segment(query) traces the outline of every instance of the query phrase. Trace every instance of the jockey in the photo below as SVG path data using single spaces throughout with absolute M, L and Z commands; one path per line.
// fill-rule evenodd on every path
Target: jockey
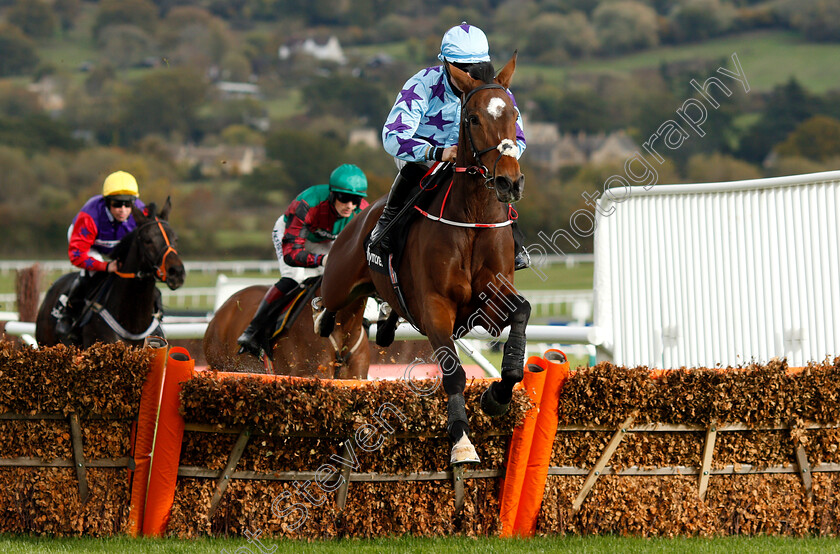
M 82 269 L 67 294 L 61 296 L 51 315 L 57 318 L 56 333 L 61 337 L 66 337 L 70 334 L 75 320 L 81 312 L 86 294 L 92 283 L 107 274 L 118 270 L 116 259 L 109 262 L 104 261 L 104 256 L 110 254 L 119 241 L 136 228 L 137 224 L 132 214 L 132 206 L 142 210 L 146 207 L 139 198 L 139 192 L 136 179 L 130 173 L 118 171 L 109 175 L 104 181 L 102 194 L 90 198 L 75 217 L 68 234 L 69 243 L 68 254 L 71 264 Z
M 411 191 L 434 162 L 454 162 L 457 154 L 462 92 L 453 85 L 446 63 L 421 70 L 406 82 L 388 116 L 382 132 L 384 149 L 394 157 L 400 171 L 391 187 L 385 208 L 371 235 L 371 243 L 378 241 L 386 256 L 393 248 L 389 235 L 382 235 L 383 230 L 398 214 Z M 473 66 L 490 63 L 488 40 L 482 30 L 465 22 L 448 30 L 443 36 L 439 61 L 448 62 L 466 72 Z M 521 115 L 518 115 L 516 128 L 517 159 L 526 147 Z M 516 269 L 527 267 L 529 262 L 527 253 L 517 245 Z M 512 93 L 508 90 L 512 102 L 516 105 Z M 517 228 L 515 236 L 520 235 Z
M 315 185 L 301 192 L 277 220 L 273 229 L 272 236 L 280 267 L 281 279 L 267 291 L 249 325 L 237 340 L 241 348 L 240 353 L 247 352 L 259 356 L 262 333 L 275 319 L 278 314 L 287 304 L 293 292 L 297 290 L 301 282 L 310 277 L 322 275 L 331 245 L 338 234 L 356 214 L 367 207 L 367 177 L 357 165 L 343 164 L 331 173 L 328 185 Z

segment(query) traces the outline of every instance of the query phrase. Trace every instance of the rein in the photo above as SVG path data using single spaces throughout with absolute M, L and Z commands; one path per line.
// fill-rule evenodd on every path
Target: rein
M 163 227 L 162 223 L 156 216 L 155 219 L 144 224 L 137 229 L 139 235 L 139 230 L 150 225 L 157 224 L 166 244 L 166 248 L 160 256 L 160 262 L 155 269 L 155 276 L 162 282 L 166 282 L 166 273 L 165 262 L 168 255 L 173 252 L 177 255 L 177 251 L 172 246 L 169 238 Z M 121 278 L 131 279 L 138 278 L 145 278 L 146 274 L 140 271 L 133 273 L 126 273 L 115 270 L 114 274 Z
M 495 83 L 486 83 L 473 89 L 463 96 L 462 103 L 462 119 L 461 124 L 465 131 L 468 139 L 475 165 L 454 167 L 455 173 L 463 173 L 473 176 L 479 175 L 484 179 L 483 185 L 490 189 L 495 189 L 491 183 L 496 177 L 496 171 L 499 160 L 511 148 L 515 148 L 515 143 L 510 139 L 504 139 L 497 145 L 478 150 L 474 141 L 469 120 L 470 115 L 466 109 L 467 104 L 477 91 L 491 89 L 501 89 L 506 91 L 505 87 Z M 455 221 L 447 219 L 442 216 L 454 179 L 450 184 L 443 201 L 439 216 L 432 215 L 415 205 L 416 210 L 428 219 L 461 228 L 498 228 L 511 225 L 518 216 L 510 204 L 506 221 L 495 223 L 468 223 Z M 489 170 L 481 161 L 481 156 L 493 150 L 498 150 L 499 154 L 494 163 L 492 175 L 488 176 Z

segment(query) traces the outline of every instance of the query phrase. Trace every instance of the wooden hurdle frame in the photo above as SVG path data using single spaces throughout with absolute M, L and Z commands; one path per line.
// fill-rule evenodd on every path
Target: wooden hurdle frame
M 633 425 L 635 416 L 629 416 L 617 429 L 604 426 L 567 426 L 558 428 L 557 432 L 614 431 L 613 435 L 594 466 L 588 470 L 574 467 L 549 467 L 549 475 L 586 475 L 586 479 L 572 506 L 573 511 L 578 511 L 601 475 L 646 476 L 681 475 L 698 475 L 698 497 L 704 501 L 711 475 L 729 475 L 794 473 L 800 475 L 807 498 L 814 499 L 811 474 L 817 472 L 840 472 L 840 464 L 821 464 L 811 467 L 805 447 L 791 435 L 795 448 L 796 463 L 783 466 L 773 466 L 761 468 L 746 464 L 736 466 L 728 465 L 721 468 L 711 468 L 717 434 L 721 432 L 768 431 L 793 431 L 797 429 L 808 430 L 840 428 L 840 423 L 822 424 L 808 421 L 801 426 L 777 425 L 751 427 L 742 423 L 718 424 L 714 422 L 708 426 L 655 423 Z M 642 433 L 647 432 L 705 432 L 701 467 L 677 466 L 648 469 L 632 467 L 615 472 L 607 465 L 627 433 Z
M 232 480 L 299 481 L 315 480 L 316 471 L 257 472 L 251 471 L 235 470 L 251 438 L 264 435 L 254 432 L 252 427 L 220 427 L 214 424 L 186 423 L 183 431 L 188 432 L 238 434 L 237 439 L 227 457 L 225 468 L 221 470 L 210 469 L 194 466 L 179 466 L 178 477 L 215 479 L 216 483 L 207 517 L 212 518 L 219 506 L 225 491 Z M 407 473 L 351 472 L 349 466 L 344 466 L 341 473 L 344 481 L 337 491 L 336 501 L 339 513 L 345 508 L 350 482 L 376 482 L 451 481 L 455 495 L 455 503 L 456 513 L 461 511 L 465 502 L 464 483 L 465 479 L 499 478 L 505 475 L 504 469 L 467 470 L 462 465 L 448 471 Z M 329 436 L 312 433 L 299 432 L 283 435 L 287 437 L 336 439 L 342 440 L 339 436 Z M 397 439 L 438 438 L 437 434 L 427 433 L 397 434 L 392 435 Z M 349 449 L 353 439 L 343 439 L 343 457 L 350 457 Z M 500 433 L 486 433 L 475 437 L 504 436 Z
M 134 469 L 134 460 L 130 456 L 111 460 L 92 460 L 86 461 L 84 457 L 83 438 L 79 416 L 74 411 L 66 415 L 59 413 L 37 413 L 33 414 L 5 413 L 0 414 L 0 421 L 66 421 L 69 427 L 73 460 L 59 459 L 47 461 L 40 458 L 30 457 L 0 458 L 0 468 L 42 467 L 53 468 L 74 468 L 78 482 L 79 493 L 82 504 L 87 501 L 89 494 L 87 478 L 87 468 L 117 468 Z M 131 421 L 131 418 L 106 418 L 96 415 L 88 415 L 84 420 L 107 421 Z

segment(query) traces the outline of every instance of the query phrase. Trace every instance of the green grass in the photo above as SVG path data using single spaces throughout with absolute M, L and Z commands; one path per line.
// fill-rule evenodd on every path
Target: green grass
M 564 264 L 554 264 L 550 266 L 538 268 L 539 272 L 528 269 L 515 272 L 514 288 L 521 291 L 542 290 L 591 290 L 593 285 L 593 265 L 589 263 L 580 263 L 572 267 L 568 267 Z M 185 288 L 215 287 L 219 274 L 194 271 L 187 274 Z M 15 293 L 15 273 L 0 274 L 0 294 Z M 191 299 L 186 299 L 184 304 L 173 306 L 167 305 L 168 309 L 183 310 L 208 311 L 212 310 L 212 305 L 203 303 L 194 304 Z M 252 279 L 262 279 L 278 277 L 277 273 L 265 274 L 257 272 L 247 272 L 229 277 Z M 238 238 L 221 232 L 216 236 L 219 240 L 239 245 L 244 244 L 240 232 L 236 234 Z M 550 312 L 541 318 L 534 318 L 533 323 L 544 323 L 549 319 L 568 318 L 570 314 Z M 42 292 L 46 290 L 62 273 L 55 272 L 46 274 L 41 284 Z M 265 237 L 263 232 L 253 232 L 249 244 L 258 245 L 264 244 Z M 0 305 L 0 311 L 11 310 L 12 306 Z M 161 284 L 160 288 L 164 290 L 165 286 Z M 545 276 L 545 280 L 540 279 Z
M 580 263 L 569 268 L 563 263 L 542 267 L 533 267 L 515 272 L 514 286 L 519 290 L 587 290 L 593 288 L 593 263 Z
M 410 61 L 410 58 L 407 41 L 402 41 L 398 42 L 350 46 L 346 48 L 346 52 L 349 57 L 357 58 L 364 60 L 372 57 L 378 54 L 383 53 L 393 57 L 394 59 L 402 61 Z
M 0 540 L 0 551 L 11 554 L 98 553 L 163 553 L 218 554 L 225 552 L 271 552 L 278 554 L 303 552 L 316 554 L 352 551 L 356 554 L 400 553 L 404 552 L 436 554 L 441 552 L 470 554 L 559 552 L 589 554 L 594 553 L 666 553 L 697 554 L 737 552 L 741 554 L 757 554 L 820 553 L 840 551 L 840 540 L 823 538 L 733 537 L 714 539 L 690 538 L 675 538 L 671 539 L 630 537 L 594 536 L 539 537 L 525 540 L 506 540 L 495 538 L 418 538 L 410 537 L 364 540 L 350 539 L 308 542 L 285 540 L 266 540 L 257 545 L 248 543 L 242 539 L 200 539 L 196 540 L 111 538 L 99 539 L 57 539 L 2 536 Z
M 541 280 L 536 272 L 528 269 L 516 272 L 514 286 L 519 290 L 583 290 L 592 288 L 593 270 L 593 265 L 589 263 L 581 263 L 569 268 L 564 264 L 555 264 L 538 270 L 548 277 L 545 281 Z M 188 273 L 185 287 L 204 287 L 215 286 L 218 274 L 196 271 Z M 15 273 L 0 273 L 0 294 L 15 292 Z M 256 272 L 247 272 L 234 277 L 241 278 L 254 278 L 263 279 L 275 276 Z M 45 280 L 43 286 L 47 286 L 61 275 L 58 273 L 45 274 Z M 264 233 L 259 232 L 259 238 L 256 235 L 250 238 L 253 244 L 261 244 L 265 242 Z M 232 240 L 229 236 L 223 240 Z
M 95 61 L 101 58 L 102 54 L 96 47 L 91 34 L 91 30 L 98 6 L 87 3 L 81 3 L 81 12 L 75 22 L 75 26 L 67 32 L 47 41 L 38 42 L 38 54 L 42 61 L 53 63 L 61 70 L 75 72 L 80 64 L 85 61 Z
M 287 90 L 281 97 L 264 100 L 263 105 L 267 111 L 270 119 L 275 120 L 281 120 L 303 113 L 305 109 L 301 90 L 297 88 Z
M 840 53 L 840 45 L 833 43 L 814 43 L 805 41 L 799 34 L 787 31 L 757 31 L 705 41 L 701 43 L 657 48 L 613 58 L 585 60 L 573 65 L 562 67 L 526 64 L 518 65 L 516 81 L 521 84 L 539 80 L 547 84 L 559 85 L 571 83 L 577 74 L 611 74 L 628 75 L 633 71 L 641 69 L 657 69 L 662 62 L 701 60 L 717 62 L 725 58 L 727 69 L 733 69 L 731 55 L 736 53 L 752 90 L 768 90 L 794 76 L 809 90 L 819 93 L 838 87 L 837 75 L 826 69 L 835 66 Z
M 61 70 L 73 72 L 77 72 L 79 67 L 82 62 L 97 59 L 101 56 L 89 41 L 75 40 L 54 40 L 37 50 L 42 62 L 48 62 L 53 64 Z
M 237 230 L 229 230 L 219 229 L 214 235 L 217 242 L 217 247 L 221 249 L 228 249 L 233 252 L 239 247 L 253 246 L 258 247 L 263 247 L 267 250 L 271 249 L 271 245 L 269 241 L 270 237 L 264 230 L 245 231 Z

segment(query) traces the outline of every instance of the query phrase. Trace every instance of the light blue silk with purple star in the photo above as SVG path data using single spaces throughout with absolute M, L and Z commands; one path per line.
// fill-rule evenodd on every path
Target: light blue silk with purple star
M 435 149 L 457 145 L 458 140 L 461 105 L 460 98 L 454 94 L 445 75 L 442 65 L 422 69 L 406 82 L 388 116 L 382 132 L 382 139 L 385 150 L 394 157 L 409 162 L 425 162 L 433 159 Z M 517 116 L 516 137 L 519 148 L 517 159 L 526 147 L 521 113 Z M 513 95 L 508 91 L 515 106 Z

